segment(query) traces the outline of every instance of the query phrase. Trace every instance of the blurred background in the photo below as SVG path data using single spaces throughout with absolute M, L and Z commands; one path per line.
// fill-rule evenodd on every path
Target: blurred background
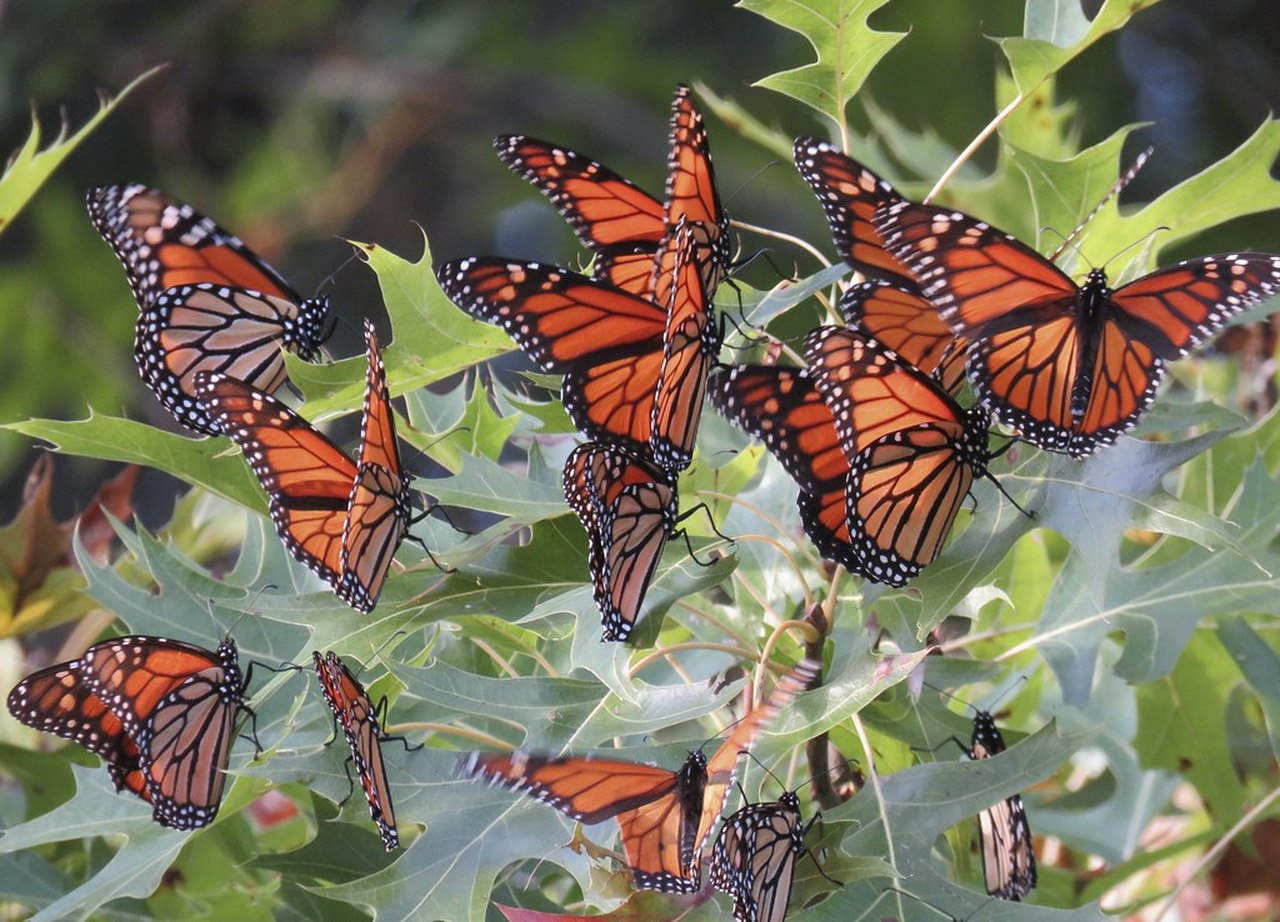
M 376 283 L 339 237 L 373 241 L 416 259 L 426 230 L 437 259 L 485 252 L 573 264 L 579 252 L 569 231 L 548 204 L 493 157 L 489 140 L 499 132 L 524 132 L 566 144 L 597 158 L 657 195 L 662 189 L 669 101 L 676 82 L 700 82 L 789 134 L 829 134 L 812 112 L 751 82 L 813 60 L 808 42 L 726 2 L 451 0 L 412 3 L 281 0 L 272 3 L 46 0 L 0 6 L 0 145 L 14 150 L 27 138 L 33 104 L 51 138 L 64 106 L 74 129 L 96 112 L 95 88 L 116 91 L 149 67 L 168 61 L 170 68 L 145 84 L 76 151 L 0 239 L 0 423 L 31 417 L 84 418 L 90 409 L 174 427 L 134 372 L 131 346 L 136 309 L 120 267 L 84 214 L 84 191 L 99 182 L 145 181 L 186 200 L 250 243 L 306 295 L 324 286 L 343 319 L 329 347 L 339 356 L 358 352 L 360 317 L 382 315 Z M 1095 143 L 1126 123 L 1149 122 L 1125 151 L 1153 143 L 1158 153 L 1126 195 L 1145 200 L 1229 152 L 1280 106 L 1280 4 L 1258 0 L 1166 0 L 1074 62 L 1058 84 L 1059 100 L 1075 100 L 1081 143 Z M 1004 58 L 989 37 L 1021 34 L 1022 0 L 894 0 L 871 19 L 878 29 L 911 32 L 890 54 L 851 108 L 854 125 L 865 132 L 867 99 L 915 131 L 935 131 L 943 144 L 960 149 L 992 118 L 994 75 Z M 822 213 L 793 169 L 709 115 L 719 186 L 732 216 L 803 236 L 831 252 Z M 54 509 L 65 517 L 82 507 L 112 466 L 83 459 L 58 457 Z M 37 448 L 26 439 L 0 429 L 0 523 L 12 517 Z M 1223 229 L 1191 248 L 1202 253 L 1241 247 L 1280 251 L 1280 222 L 1267 214 Z M 168 519 L 173 493 L 162 474 L 143 471 L 136 499 L 142 519 L 154 527 Z M 778 278 L 761 262 L 747 268 L 747 280 L 766 287 Z M 975 161 L 990 166 L 996 153 L 989 143 Z M 778 261 L 786 269 L 797 256 L 789 250 Z

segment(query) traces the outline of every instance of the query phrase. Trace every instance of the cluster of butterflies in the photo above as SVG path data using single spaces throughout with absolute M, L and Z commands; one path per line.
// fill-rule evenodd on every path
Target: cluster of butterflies
M 225 775 L 240 711 L 255 716 L 245 700 L 254 664 L 241 671 L 236 643 L 228 636 L 214 651 L 180 641 L 155 636 L 131 635 L 96 643 L 77 659 L 40 669 L 12 688 L 6 703 L 12 716 L 29 726 L 76 742 L 101 758 L 118 792 L 126 789 L 152 805 L 154 820 L 162 826 L 185 830 L 203 827 L 215 819 L 225 784 Z M 387 699 L 375 706 L 363 686 L 337 654 L 314 652 L 313 659 L 322 694 L 344 734 L 374 822 L 388 851 L 400 843 L 379 743 L 394 739 L 383 732 Z
M 553 202 L 592 254 L 592 276 L 520 260 L 472 257 L 445 263 L 436 270 L 443 289 L 466 312 L 503 327 L 541 369 L 563 375 L 562 398 L 569 416 L 592 440 L 572 452 L 564 471 L 565 494 L 589 534 L 589 565 L 606 641 L 627 639 L 666 543 L 678 524 L 676 477 L 690 462 L 705 395 L 731 421 L 765 443 L 798 485 L 802 526 L 823 557 L 873 581 L 900 587 L 938 557 L 974 480 L 987 474 L 992 414 L 1030 444 L 1083 458 L 1134 426 L 1153 399 L 1167 364 L 1210 337 L 1235 314 L 1280 290 L 1280 256 L 1244 253 L 1189 260 L 1112 290 L 1099 268 L 1080 287 L 1051 262 L 1010 236 L 959 212 L 909 202 L 878 176 L 829 145 L 803 137 L 794 143 L 795 164 L 824 208 L 838 252 L 867 279 L 849 288 L 838 304 L 848 326 L 819 326 L 805 340 L 806 367 L 719 364 L 722 328 L 713 315 L 712 296 L 734 268 L 728 221 L 717 194 L 706 129 L 686 87 L 675 96 L 665 203 L 658 201 L 610 169 L 567 148 L 521 135 L 502 135 L 494 141 L 500 158 Z M 966 410 L 955 399 L 967 378 L 978 400 Z
M 185 831 L 209 825 L 217 815 L 240 712 L 255 716 L 245 699 L 255 663 L 241 671 L 236 643 L 228 636 L 215 651 L 163 637 L 132 635 L 96 643 L 81 657 L 34 672 L 11 690 L 6 705 L 16 719 L 39 730 L 73 740 L 101 758 L 117 790 L 128 790 L 152 805 L 155 822 Z M 738 721 L 710 759 L 698 748 L 675 771 L 623 760 L 524 753 L 472 753 L 459 759 L 459 772 L 530 794 L 586 825 L 617 819 L 631 877 L 637 888 L 689 894 L 700 890 L 702 856 L 736 781 L 737 766 L 776 715 L 820 679 L 821 662 L 806 658 L 782 677 L 767 698 Z M 748 803 L 723 821 L 711 853 L 709 881 L 734 899 L 736 920 L 785 919 L 796 861 L 805 853 L 804 840 L 816 817 L 804 824 L 796 791 L 786 791 L 776 802 Z M 376 704 L 339 655 L 315 651 L 312 659 L 323 695 L 351 750 L 350 756 L 384 846 L 390 852 L 401 844 L 380 744 L 395 740 L 414 750 L 402 737 L 385 734 L 386 698 Z M 1030 832 L 1019 796 L 1015 795 L 985 811 L 979 818 L 988 891 L 1003 898 L 1020 899 L 1037 881 Z M 999 753 L 1005 745 L 989 713 L 979 710 L 967 755 L 975 760 Z
M 716 190 L 707 133 L 689 90 L 680 86 L 674 100 L 665 198 L 661 202 L 593 159 L 520 134 L 496 139 L 499 157 L 553 201 L 594 256 L 591 274 L 504 258 L 464 258 L 438 267 L 440 285 L 467 313 L 502 326 L 543 370 L 562 374 L 565 410 L 590 440 L 570 453 L 564 472 L 565 496 L 589 535 L 588 562 L 606 641 L 627 640 L 668 541 L 679 525 L 677 477 L 692 461 L 704 399 L 768 446 L 798 485 L 801 522 L 821 555 L 870 580 L 901 586 L 937 557 L 974 479 L 987 474 L 992 415 L 1021 440 L 1080 459 L 1134 426 L 1153 399 L 1167 364 L 1206 340 L 1236 314 L 1280 289 L 1280 256 L 1242 253 L 1189 260 L 1112 290 L 1098 268 L 1080 286 L 1031 248 L 965 214 L 908 201 L 864 167 L 829 145 L 803 138 L 795 144 L 795 163 L 824 208 L 840 256 L 864 275 L 839 301 L 847 325 L 818 327 L 805 337 L 805 367 L 720 364 L 723 329 L 711 306 L 716 289 L 735 269 L 729 223 Z M 110 185 L 90 190 L 87 206 L 96 227 L 124 265 L 139 308 L 135 355 L 143 380 L 177 422 L 200 435 L 228 435 L 244 453 L 267 493 L 272 519 L 287 548 L 354 608 L 371 611 L 414 518 L 376 333 L 365 323 L 368 368 L 359 453 L 354 459 L 273 395 L 287 380 L 281 351 L 316 360 L 330 327 L 325 299 L 304 299 L 239 240 L 189 206 L 144 185 Z M 216 816 L 235 728 L 248 682 L 229 637 L 214 651 L 163 638 L 133 636 L 96 643 L 80 658 L 39 671 L 12 689 L 8 708 L 20 721 L 80 743 L 102 758 L 114 783 L 153 804 L 156 822 L 179 829 L 203 826 Z M 616 818 L 636 886 L 682 893 L 699 889 L 702 855 L 725 805 L 739 761 L 769 719 L 818 678 L 820 664 L 807 659 L 785 676 L 765 702 L 743 718 L 709 760 L 699 749 L 676 771 L 626 761 L 523 753 L 468 755 L 460 771 L 532 794 L 586 824 Z M 711 853 L 710 880 L 734 898 L 736 920 L 782 920 L 806 830 L 794 792 L 774 802 L 748 805 L 724 821 Z M 381 753 L 384 714 L 336 654 L 314 654 L 314 665 L 388 850 L 399 841 Z M 1036 884 L 1034 853 L 1020 798 L 1011 797 L 980 815 L 988 892 L 1017 900 Z M 982 759 L 1004 748 L 993 720 L 980 711 L 966 754 Z M 966 380 L 978 400 L 966 410 L 955 398 Z
M 410 477 L 402 469 L 384 368 L 374 327 L 366 318 L 364 331 L 368 364 L 359 456 L 354 459 L 273 395 L 287 381 L 283 350 L 314 361 L 331 329 L 326 298 L 304 299 L 240 240 L 195 209 L 155 189 L 131 183 L 91 188 L 86 201 L 92 222 L 123 265 L 140 311 L 136 325 L 135 358 L 143 380 L 178 423 L 201 435 L 227 435 L 241 448 L 266 492 L 272 519 L 289 552 L 319 575 L 347 603 L 363 613 L 374 609 L 395 553 L 413 521 Z
M 783 676 L 765 700 L 741 718 L 709 759 L 700 748 L 692 751 L 677 770 L 612 759 L 527 753 L 472 753 L 458 760 L 459 772 L 540 799 L 580 823 L 593 824 L 616 818 L 632 881 L 637 888 L 690 894 L 701 890 L 703 854 L 735 783 L 738 766 L 768 723 L 800 693 L 820 683 L 822 663 L 807 657 Z M 711 854 L 708 879 L 715 888 L 732 896 L 736 922 L 784 922 L 798 860 L 806 854 L 805 838 L 818 816 L 803 822 L 797 791 L 784 791 L 777 801 L 748 803 L 722 821 Z M 978 815 L 987 893 L 1003 899 L 1019 900 L 1035 886 L 1037 878 L 1030 830 L 1020 796 L 1015 794 Z M 971 741 L 964 749 L 970 759 L 986 759 L 1005 750 L 1005 744 L 990 712 L 976 711 Z

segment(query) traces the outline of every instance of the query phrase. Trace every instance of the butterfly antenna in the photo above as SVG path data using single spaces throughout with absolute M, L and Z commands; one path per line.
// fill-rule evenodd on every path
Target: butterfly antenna
M 1122 256 L 1130 250 L 1144 243 L 1151 237 L 1160 232 L 1168 232 L 1171 228 L 1167 225 L 1158 225 L 1138 239 L 1123 248 L 1111 257 L 1104 263 L 1104 267 Z
M 222 634 L 223 641 L 230 639 L 232 631 L 250 612 L 263 592 L 269 589 L 279 589 L 276 584 L 268 583 L 256 590 L 245 609 L 239 612 L 235 619 Z M 218 632 L 218 622 L 215 614 L 216 606 L 214 599 L 207 599 L 207 606 L 214 629 L 215 637 Z
M 1059 246 L 1048 258 L 1050 262 L 1056 262 L 1061 255 L 1076 240 L 1086 227 L 1103 209 L 1112 199 L 1118 196 L 1139 173 L 1155 149 L 1149 146 L 1140 153 L 1133 163 L 1116 181 L 1091 211 L 1062 242 Z M 1077 254 L 1085 258 L 1077 248 Z
M 327 297 L 327 291 L 332 288 L 336 276 L 347 267 L 350 263 L 358 258 L 358 254 L 353 250 L 332 272 L 317 284 L 312 298 Z M 348 244 L 351 242 L 335 235 L 335 239 L 341 240 L 344 243 Z

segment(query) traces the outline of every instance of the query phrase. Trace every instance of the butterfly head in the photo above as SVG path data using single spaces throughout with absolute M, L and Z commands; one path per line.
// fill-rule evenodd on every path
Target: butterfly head
M 308 362 L 319 358 L 319 346 L 328 339 L 336 325 L 336 319 L 330 315 L 328 296 L 321 295 L 304 301 L 299 305 L 297 316 L 293 321 L 292 338 L 296 343 L 299 356 Z
M 1109 293 L 1110 290 L 1107 275 L 1105 269 L 1098 267 L 1090 270 L 1087 275 L 1084 285 L 1081 286 L 1082 292 Z

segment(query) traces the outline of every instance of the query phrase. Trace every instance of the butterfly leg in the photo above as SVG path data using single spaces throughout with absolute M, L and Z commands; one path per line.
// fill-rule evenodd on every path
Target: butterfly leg
M 710 510 L 705 503 L 700 503 L 681 514 L 676 520 L 677 524 L 687 519 L 698 511 L 704 511 L 711 529 L 718 537 L 727 542 L 731 543 L 735 540 L 720 532 L 711 516 Z M 715 563 L 715 558 L 705 563 L 698 559 L 693 549 L 687 531 L 677 528 L 672 531 L 671 538 L 682 537 L 685 541 L 691 557 L 698 565 L 705 567 L 710 566 Z
M 425 746 L 425 742 L 414 745 L 409 744 L 403 735 L 387 735 L 382 732 L 382 728 L 386 725 L 388 709 L 388 698 L 384 695 L 374 710 L 374 715 L 378 722 L 379 734 L 379 742 L 400 742 L 407 753 L 421 749 Z
M 425 519 L 433 512 L 439 512 L 440 516 L 444 519 L 449 526 L 459 533 L 470 536 L 473 533 L 459 527 L 451 518 L 444 506 L 438 503 L 429 503 L 421 512 L 410 519 L 410 524 L 415 524 Z
M 414 543 L 420 546 L 437 569 L 446 574 L 453 574 L 457 572 L 456 568 L 452 568 L 442 565 L 427 546 L 424 540 L 417 536 L 406 532 L 405 539 Z
M 242 703 L 239 708 L 246 712 L 250 717 L 251 730 L 249 735 L 244 737 L 253 743 L 255 750 L 254 760 L 261 758 L 263 750 L 258 737 L 257 720 L 257 714 L 249 705 Z M 252 663 L 247 673 L 247 674 L 252 672 Z
M 354 761 L 354 756 L 348 755 L 344 761 L 344 770 L 349 784 L 349 788 L 348 792 L 337 805 L 341 809 L 350 799 L 354 793 L 355 789 L 354 780 L 351 773 L 351 767 Z
M 808 855 L 821 876 L 831 883 L 838 887 L 844 887 L 843 882 L 835 879 L 828 875 L 812 850 L 808 848 L 803 848 L 798 858 Z M 818 811 L 801 829 L 799 835 L 801 841 L 806 838 L 809 832 L 815 824 L 821 821 L 822 815 Z

